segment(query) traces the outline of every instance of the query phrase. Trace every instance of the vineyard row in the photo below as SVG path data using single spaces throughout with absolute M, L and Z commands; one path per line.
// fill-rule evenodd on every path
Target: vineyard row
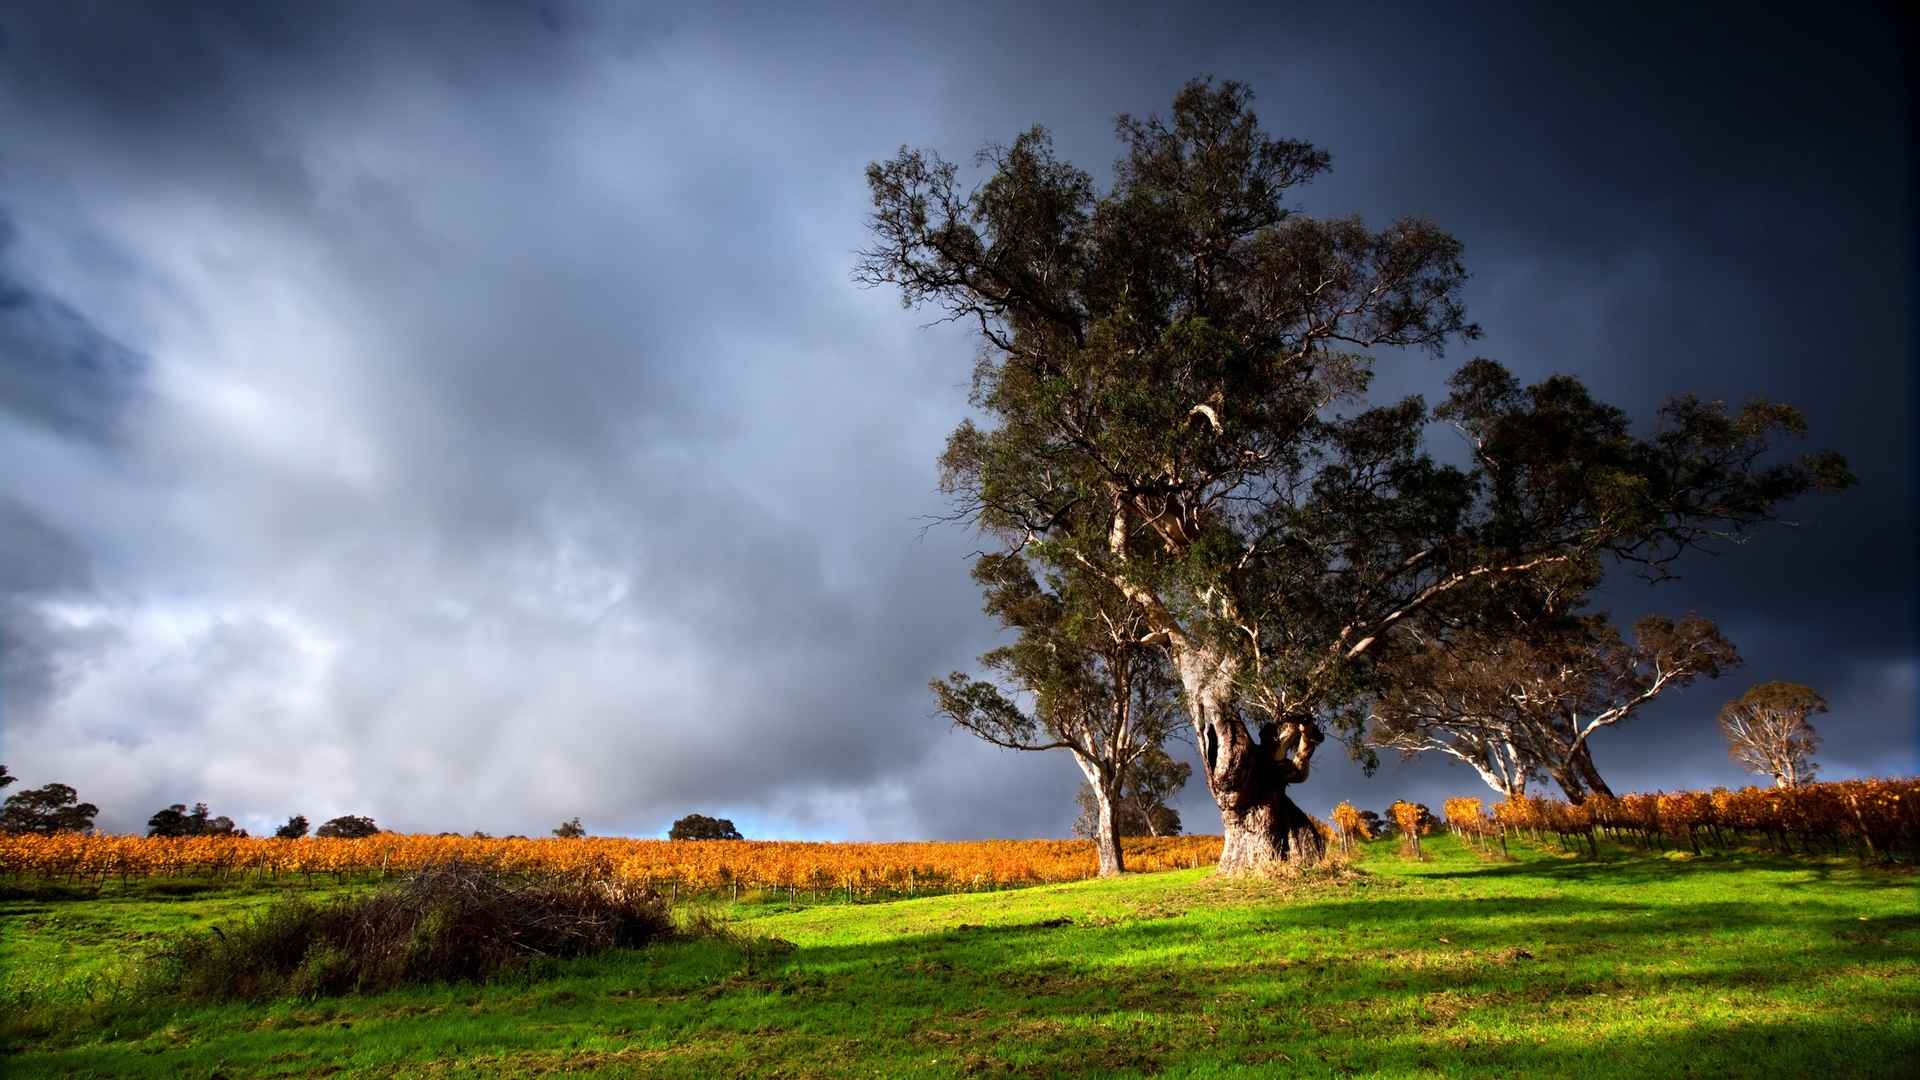
M 615 838 L 507 839 L 384 833 L 360 839 L 306 838 L 294 840 L 222 836 L 171 838 L 65 833 L 52 836 L 0 834 L 0 873 L 93 882 L 150 877 L 232 876 L 350 880 L 357 875 L 397 873 L 452 859 L 509 872 L 578 873 L 644 884 L 677 894 L 775 890 L 791 893 L 844 893 L 850 896 L 909 895 L 1082 880 L 1097 875 L 1097 860 L 1089 842 L 1056 840 L 885 843 L 833 843 L 758 841 L 671 841 Z M 1146 871 L 1194 867 L 1216 863 L 1222 843 L 1217 835 L 1126 839 L 1124 849 L 1129 868 Z
M 1599 837 L 1654 848 L 1685 843 L 1694 853 L 1756 842 L 1784 853 L 1856 853 L 1866 857 L 1885 859 L 1920 856 L 1920 778 L 1856 780 L 1802 785 L 1791 789 L 1754 787 L 1614 796 L 1595 795 L 1578 804 L 1537 797 L 1511 798 L 1484 809 L 1479 798 L 1448 799 L 1443 808 L 1450 829 L 1482 844 L 1516 830 L 1536 837 L 1546 834 L 1596 850 Z

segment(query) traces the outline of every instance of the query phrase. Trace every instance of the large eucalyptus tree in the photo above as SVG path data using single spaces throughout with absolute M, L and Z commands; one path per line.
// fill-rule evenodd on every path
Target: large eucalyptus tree
M 987 422 L 957 428 L 940 463 L 957 511 L 1028 560 L 1096 574 L 1140 607 L 1150 641 L 1168 650 L 1225 834 L 1223 872 L 1259 871 L 1291 858 L 1318 858 L 1323 844 L 1286 789 L 1304 780 L 1329 723 L 1350 732 L 1350 705 L 1370 691 L 1375 646 L 1438 602 L 1497 581 L 1610 554 L 1659 572 L 1678 554 L 1771 518 L 1782 499 L 1851 479 L 1832 454 L 1762 467 L 1770 438 L 1803 428 L 1791 407 L 1756 402 L 1736 411 L 1683 396 L 1665 406 L 1655 435 L 1636 437 L 1626 417 L 1565 376 L 1524 388 L 1495 362 L 1477 359 L 1453 374 L 1449 400 L 1431 411 L 1421 399 L 1369 404 L 1373 351 L 1385 347 L 1432 351 L 1479 333 L 1463 312 L 1461 244 L 1433 225 L 1409 218 L 1375 232 L 1356 219 L 1319 220 L 1289 210 L 1287 192 L 1328 170 L 1325 151 L 1262 133 L 1243 85 L 1195 80 L 1176 95 L 1170 119 L 1118 119 L 1123 154 L 1104 193 L 1087 173 L 1057 158 L 1043 128 L 981 153 L 985 180 L 971 189 L 938 153 L 907 149 L 867 170 L 875 213 L 854 276 L 977 328 L 982 345 L 972 396 Z M 1472 464 L 1450 468 L 1424 452 L 1423 430 L 1440 418 L 1465 435 Z

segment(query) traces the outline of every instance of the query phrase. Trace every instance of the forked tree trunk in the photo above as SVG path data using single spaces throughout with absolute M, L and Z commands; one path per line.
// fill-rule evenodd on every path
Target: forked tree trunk
M 1287 786 L 1305 778 L 1305 765 L 1320 737 L 1317 727 L 1271 724 L 1263 727 L 1262 740 L 1257 743 L 1233 708 L 1232 671 L 1214 658 L 1189 652 L 1178 663 L 1201 753 L 1204 775 L 1222 815 L 1223 845 L 1218 871 L 1230 875 L 1265 874 L 1320 862 L 1326 855 L 1324 842 L 1310 819 L 1287 795 Z
M 1550 774 L 1561 789 L 1570 803 L 1577 805 L 1584 803 L 1587 792 L 1577 773 L 1567 764 L 1551 770 Z
M 1124 862 L 1120 844 L 1118 809 L 1121 783 L 1119 770 L 1108 767 L 1076 750 L 1073 755 L 1092 791 L 1096 802 L 1094 838 L 1098 863 L 1098 874 L 1102 877 L 1116 876 L 1124 872 Z
M 1573 756 L 1573 763 L 1588 790 L 1595 794 L 1613 797 L 1613 792 L 1597 771 L 1587 744 L 1582 741 Z

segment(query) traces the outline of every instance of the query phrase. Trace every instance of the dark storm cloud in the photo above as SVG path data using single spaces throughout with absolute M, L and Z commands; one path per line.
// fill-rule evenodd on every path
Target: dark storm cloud
M 47 426 L 58 433 L 85 440 L 111 439 L 117 417 L 129 402 L 142 367 L 135 353 L 103 334 L 68 304 L 41 294 L 11 272 L 6 258 L 16 236 L 12 220 L 0 209 L 0 408 L 22 423 Z
M 1483 351 L 1530 377 L 1570 370 L 1640 416 L 1671 391 L 1783 398 L 1808 410 L 1813 444 L 1847 452 L 1863 486 L 1652 593 L 1623 581 L 1607 597 L 1620 617 L 1695 608 L 1722 620 L 1751 661 L 1733 680 L 1694 689 L 1599 747 L 1621 787 L 1730 780 L 1709 716 L 1751 676 L 1807 680 L 1833 698 L 1827 758 L 1837 772 L 1914 768 L 1910 462 L 1882 444 L 1907 427 L 1904 229 L 1911 166 L 1898 155 L 1897 40 L 1863 15 L 1794 26 L 1696 16 L 1520 24 L 1494 14 L 1067 10 L 1001 8 L 962 19 L 921 11 L 546 4 L 270 5 L 31 5 L 0 17 L 0 196 L 19 234 L 0 256 L 0 447 L 16 465 L 0 482 L 0 524 L 26 554 L 7 564 L 6 662 L 29 670 L 5 717 L 9 767 L 33 782 L 68 780 L 125 828 L 162 803 L 203 797 L 234 816 L 367 812 L 400 827 L 528 831 L 579 812 L 596 828 L 652 832 L 686 809 L 728 813 L 764 834 L 953 836 L 1062 832 L 1077 779 L 1066 761 L 993 752 L 932 722 L 923 685 L 993 640 L 965 574 L 963 529 L 917 536 L 920 516 L 940 511 L 931 462 L 963 407 L 970 342 L 846 281 L 864 226 L 863 164 L 909 142 L 959 157 L 1043 121 L 1069 157 L 1104 175 L 1114 112 L 1162 110 L 1182 79 L 1206 71 L 1251 82 L 1268 129 L 1326 144 L 1336 172 L 1301 195 L 1313 212 L 1433 216 L 1467 242 Z M 1366 781 L 1330 749 L 1303 796 L 1311 808 L 1471 789 L 1465 774 L 1421 764 Z M 1453 356 L 1383 363 L 1382 393 L 1435 392 Z M 1204 793 L 1188 793 L 1189 823 L 1210 823 Z

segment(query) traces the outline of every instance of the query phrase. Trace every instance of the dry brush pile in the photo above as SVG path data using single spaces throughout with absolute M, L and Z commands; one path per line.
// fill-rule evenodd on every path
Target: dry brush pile
M 292 896 L 237 924 L 185 932 L 169 940 L 147 959 L 143 990 L 195 1000 L 258 1000 L 283 996 L 309 997 L 384 990 L 406 984 L 456 980 L 482 981 L 538 960 L 583 956 L 616 948 L 637 948 L 678 935 L 667 901 L 653 890 L 581 874 L 511 874 L 455 861 L 428 866 L 367 894 L 319 902 Z

